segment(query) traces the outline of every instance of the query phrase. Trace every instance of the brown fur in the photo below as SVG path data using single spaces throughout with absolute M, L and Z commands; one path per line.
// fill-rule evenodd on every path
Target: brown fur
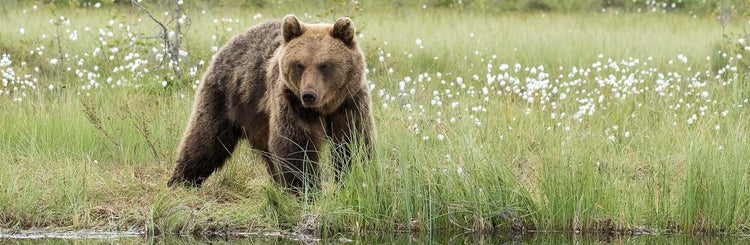
M 297 193 L 304 188 L 319 188 L 319 174 L 318 155 L 323 143 L 329 139 L 332 143 L 332 158 L 337 169 L 337 181 L 341 172 L 349 165 L 351 144 L 360 139 L 369 150 L 373 141 L 374 126 L 370 109 L 371 100 L 367 83 L 364 56 L 354 39 L 354 26 L 349 18 L 341 18 L 334 24 L 304 24 L 293 16 L 287 16 L 281 21 L 271 21 L 260 24 L 233 39 L 221 49 L 204 75 L 203 82 L 197 93 L 188 127 L 180 145 L 177 165 L 167 185 L 172 186 L 182 183 L 193 186 L 199 186 L 230 157 L 239 139 L 247 139 L 252 147 L 262 153 L 269 173 L 277 183 Z

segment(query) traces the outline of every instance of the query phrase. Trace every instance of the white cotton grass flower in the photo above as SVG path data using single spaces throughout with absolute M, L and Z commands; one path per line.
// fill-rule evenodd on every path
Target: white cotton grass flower
M 688 62 L 687 57 L 681 54 L 680 54 L 677 56 L 678 60 L 683 61 L 681 62 L 686 63 Z
M 697 115 L 695 114 L 693 114 L 687 121 L 688 124 L 691 125 L 697 120 Z
M 25 29 L 24 28 L 20 28 L 19 31 L 19 32 L 21 35 L 25 34 Z
M 12 62 L 10 58 L 10 55 L 6 54 L 3 54 L 1 59 L 0 60 L 0 67 L 4 67 L 9 66 L 13 63 Z

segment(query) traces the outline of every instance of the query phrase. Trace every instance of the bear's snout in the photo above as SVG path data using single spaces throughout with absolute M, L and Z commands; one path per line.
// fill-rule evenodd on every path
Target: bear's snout
M 304 106 L 308 107 L 313 106 L 317 104 L 317 99 L 318 97 L 316 93 L 312 91 L 303 91 L 301 95 L 302 101 Z

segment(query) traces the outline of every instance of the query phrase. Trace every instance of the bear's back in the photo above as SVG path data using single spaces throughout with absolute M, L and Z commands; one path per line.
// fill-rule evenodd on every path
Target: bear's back
M 281 22 L 277 20 L 263 22 L 253 27 L 241 34 L 231 39 L 216 55 L 213 61 L 213 68 L 211 72 L 217 75 L 216 79 L 210 79 L 216 82 L 226 86 L 226 89 L 241 89 L 239 87 L 256 86 L 265 81 L 266 69 L 268 65 L 268 61 L 273 57 L 275 51 L 281 44 Z
M 211 66 L 205 76 L 202 91 L 204 97 L 210 97 L 223 102 L 222 111 L 227 114 L 230 120 L 236 122 L 247 122 L 264 123 L 266 116 L 263 110 L 263 98 L 267 89 L 266 83 L 267 67 L 276 50 L 281 46 L 281 22 L 277 20 L 264 22 L 253 27 L 241 34 L 231 39 L 215 56 Z

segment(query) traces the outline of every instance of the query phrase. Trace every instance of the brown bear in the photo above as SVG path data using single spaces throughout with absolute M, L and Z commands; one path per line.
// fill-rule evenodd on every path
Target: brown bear
M 260 152 L 274 181 L 288 190 L 298 193 L 305 188 L 319 189 L 319 151 L 325 142 L 330 142 L 337 180 L 350 163 L 353 144 L 359 144 L 369 153 L 374 139 L 373 117 L 370 110 L 371 98 L 366 77 L 366 65 L 364 55 L 354 38 L 355 30 L 352 20 L 346 17 L 338 19 L 334 24 L 309 24 L 300 22 L 294 15 L 288 15 L 280 21 L 266 21 L 231 39 L 215 56 L 197 92 L 188 126 L 181 142 L 175 170 L 167 186 L 182 184 L 198 187 L 230 157 L 239 140 L 246 139 L 254 149 Z

